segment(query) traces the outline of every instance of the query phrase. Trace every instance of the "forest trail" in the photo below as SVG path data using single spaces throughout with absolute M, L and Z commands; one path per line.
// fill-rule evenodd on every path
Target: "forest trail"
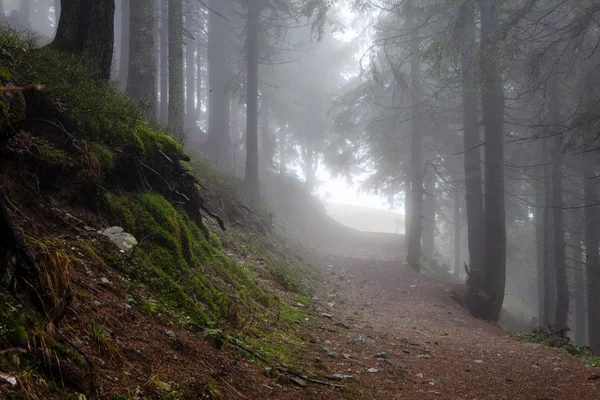
M 352 387 L 360 399 L 537 399 L 600 399 L 599 369 L 587 367 L 581 362 L 555 349 L 525 342 L 510 335 L 498 326 L 473 318 L 448 295 L 449 285 L 419 274 L 391 259 L 399 259 L 380 234 L 383 244 L 371 251 L 351 244 L 337 249 L 343 256 L 305 249 L 303 256 L 327 276 L 313 305 L 328 315 L 322 316 L 318 330 L 310 332 L 312 347 L 308 356 L 322 360 L 324 373 L 353 376 L 338 383 Z

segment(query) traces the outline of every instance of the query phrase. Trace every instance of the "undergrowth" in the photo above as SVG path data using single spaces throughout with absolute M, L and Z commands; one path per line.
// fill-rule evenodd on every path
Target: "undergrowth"
M 567 339 L 558 337 L 552 331 L 547 333 L 534 333 L 530 334 L 524 333 L 519 333 L 515 335 L 517 337 L 528 342 L 539 344 L 543 346 L 554 347 L 558 349 L 562 352 L 572 357 L 576 358 L 593 367 L 600 367 L 600 356 L 594 354 L 590 348 L 584 344 L 573 342 Z

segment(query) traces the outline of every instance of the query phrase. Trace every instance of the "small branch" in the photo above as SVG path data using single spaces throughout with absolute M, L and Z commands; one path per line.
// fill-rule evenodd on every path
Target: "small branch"
M 203 203 L 200 207 L 200 208 L 217 221 L 220 227 L 223 231 L 226 231 L 226 228 L 224 223 L 221 217 L 207 209 L 205 205 Z

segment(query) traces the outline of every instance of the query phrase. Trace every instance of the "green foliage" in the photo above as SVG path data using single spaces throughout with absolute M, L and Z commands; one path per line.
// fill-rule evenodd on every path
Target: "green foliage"
M 600 366 L 600 357 L 593 354 L 589 347 L 584 344 L 573 342 L 567 339 L 558 337 L 553 332 L 544 332 L 540 333 L 534 333 L 532 334 L 520 333 L 515 336 L 528 342 L 535 343 L 545 346 L 558 348 L 562 352 L 570 356 L 578 359 L 593 367 L 597 367 Z

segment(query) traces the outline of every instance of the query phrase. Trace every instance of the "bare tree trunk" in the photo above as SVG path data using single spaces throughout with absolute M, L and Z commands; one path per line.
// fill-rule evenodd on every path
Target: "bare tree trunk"
M 411 59 L 410 70 L 412 106 L 411 125 L 411 199 L 411 212 L 408 216 L 409 222 L 409 233 L 407 253 L 407 261 L 411 267 L 418 271 L 420 271 L 422 228 L 423 183 L 422 141 L 421 132 L 420 109 L 421 97 L 420 78 L 421 80 L 420 61 L 420 55 L 419 50 L 421 41 L 419 29 L 416 16 L 410 16 L 410 27 L 407 29 L 411 32 Z M 411 0 L 410 5 L 411 10 L 414 14 L 415 1 Z
M 199 122 L 202 118 L 202 81 L 203 83 L 202 76 L 202 62 L 201 47 L 200 42 L 198 42 L 196 52 L 196 72 L 197 76 L 196 83 L 197 88 L 196 91 L 197 100 L 196 105 L 196 118 Z
M 142 103 L 152 113 L 155 108 L 156 87 L 155 48 L 153 30 L 153 0 L 131 0 L 130 6 L 136 11 L 130 15 L 129 70 L 127 82 L 127 94 Z
M 586 325 L 585 302 L 585 291 L 584 266 L 582 260 L 582 237 L 581 232 L 577 231 L 572 234 L 573 263 L 574 273 L 574 289 L 575 311 L 574 328 L 575 326 L 575 341 L 578 343 L 585 343 L 586 337 Z M 577 218 L 578 226 L 581 226 L 583 221 L 579 218 Z
M 461 245 L 460 241 L 461 233 L 460 203 L 460 188 L 458 184 L 455 184 L 453 189 L 454 195 L 454 217 L 453 221 L 454 225 L 454 275 L 457 280 L 461 279 L 460 278 L 461 258 Z
M 160 121 L 160 111 L 161 107 L 160 96 L 160 53 L 160 12 L 161 0 L 153 0 L 153 27 L 154 49 L 154 60 L 153 60 L 155 68 L 154 99 L 155 107 L 153 111 L 156 119 Z
M 222 16 L 228 14 L 227 3 L 220 0 L 211 0 L 211 9 L 215 11 L 209 14 L 208 25 L 208 47 L 207 51 L 208 71 L 208 136 L 206 148 L 206 157 L 216 164 L 220 164 L 227 155 L 231 144 L 229 131 L 228 106 L 229 76 L 226 51 L 229 26 Z
M 563 167 L 562 155 L 563 145 L 562 135 L 555 133 L 552 149 L 552 214 L 555 263 L 556 283 L 556 297 L 555 324 L 557 329 L 568 329 L 569 291 L 567 274 L 564 223 L 563 198 L 563 185 L 562 181 Z M 561 95 L 558 85 L 557 77 L 553 75 L 550 79 L 549 88 L 551 120 L 557 123 L 559 122 L 561 113 L 559 99 Z
M 168 117 L 169 111 L 168 105 L 169 99 L 168 97 L 169 93 L 169 80 L 168 51 L 169 24 L 168 15 L 168 0 L 161 0 L 160 29 L 160 105 L 160 119 L 164 124 L 168 123 L 169 115 Z
M 229 121 L 230 120 L 229 126 L 229 130 L 231 135 L 233 146 L 233 158 L 232 162 L 233 170 L 233 176 L 236 176 L 237 170 L 237 156 L 239 148 L 238 144 L 240 140 L 239 117 L 239 98 L 236 96 L 231 96 L 230 102 L 231 102 Z
M 129 63 L 130 51 L 129 47 L 130 43 L 130 19 L 131 15 L 130 0 L 121 0 L 121 26 L 120 49 L 119 70 L 118 81 L 120 90 L 124 92 L 126 89 L 129 70 Z
M 268 90 L 263 88 L 261 92 L 262 96 L 261 107 L 261 143 L 260 160 L 261 168 L 263 172 L 267 171 L 270 166 L 272 161 L 272 157 L 270 145 L 269 116 L 269 112 L 270 102 Z
M 536 258 L 537 286 L 537 306 L 538 312 L 537 317 L 540 324 L 546 327 L 549 321 L 545 318 L 548 314 L 545 302 L 546 295 L 545 277 L 547 265 L 545 263 L 545 236 L 546 232 L 545 207 L 545 173 L 543 145 L 542 140 L 538 140 L 533 143 L 537 164 L 541 166 L 536 168 L 536 174 L 534 186 L 536 207 L 535 212 Z
M 425 188 L 425 192 L 423 204 L 423 214 L 422 255 L 423 259 L 430 261 L 433 259 L 435 249 L 436 205 L 435 182 L 435 174 L 432 167 L 427 169 L 425 176 L 425 180 L 424 184 Z
M 168 17 L 169 28 L 168 33 L 168 45 L 169 53 L 168 57 L 169 71 L 169 95 L 168 118 L 168 125 L 172 132 L 179 133 L 183 132 L 184 128 L 184 100 L 183 57 L 183 28 L 182 5 L 182 0 L 169 0 Z
M 86 64 L 93 70 L 93 75 L 100 79 L 109 80 L 110 76 L 114 42 L 114 21 L 115 5 L 114 0 L 97 0 L 90 4 L 81 0 L 62 0 L 61 13 L 56 36 L 51 45 L 61 51 L 82 55 Z
M 555 301 L 556 297 L 554 260 L 553 227 L 551 220 L 552 189 L 551 180 L 551 175 L 549 163 L 547 139 L 543 139 L 542 146 L 544 173 L 544 179 L 545 205 L 543 213 L 544 225 L 543 263 L 545 267 L 544 276 L 544 314 L 542 322 L 545 326 L 553 323 Z
M 248 0 L 246 52 L 247 72 L 247 143 L 246 148 L 247 152 L 245 178 L 245 183 L 250 193 L 257 197 L 259 196 L 258 155 L 258 72 L 259 50 L 258 42 L 259 38 L 259 21 L 260 11 L 257 0 Z
M 474 76 L 475 50 L 475 24 L 474 7 L 471 2 L 465 2 L 464 8 L 465 22 L 461 52 L 463 113 L 464 134 L 463 139 L 464 150 L 465 190 L 468 247 L 471 271 L 480 271 L 481 275 L 485 275 L 484 252 L 485 248 L 484 237 L 484 214 L 482 180 L 479 130 L 478 126 L 479 118 L 478 95 L 476 89 Z
M 595 205 L 598 201 L 596 168 L 593 166 L 591 157 L 587 156 L 584 162 L 584 201 L 587 206 L 585 209 L 585 230 L 586 266 L 587 298 L 588 302 L 587 307 L 589 345 L 595 352 L 600 352 L 600 260 L 598 252 L 598 245 L 599 247 L 597 226 L 598 222 L 598 207 Z
M 485 176 L 484 206 L 485 210 L 485 243 L 486 269 L 484 277 L 484 288 L 487 293 L 492 296 L 492 301 L 485 305 L 484 319 L 499 320 L 504 298 L 506 275 L 506 240 L 504 182 L 504 113 L 505 105 L 501 74 L 496 63 L 498 47 L 495 36 L 499 26 L 495 2 L 491 0 L 481 0 L 481 28 L 482 40 L 480 60 L 481 90 L 483 121 L 485 132 L 485 142 L 484 146 L 486 167 Z
M 185 122 L 185 129 L 189 131 L 197 126 L 195 99 L 195 91 L 196 87 L 195 80 L 195 72 L 196 68 L 195 63 L 195 51 L 196 43 L 187 37 L 186 41 L 185 52 L 185 61 L 186 83 L 185 81 L 186 95 Z M 189 29 L 191 29 L 192 24 L 190 22 L 191 18 L 189 15 L 185 17 Z

